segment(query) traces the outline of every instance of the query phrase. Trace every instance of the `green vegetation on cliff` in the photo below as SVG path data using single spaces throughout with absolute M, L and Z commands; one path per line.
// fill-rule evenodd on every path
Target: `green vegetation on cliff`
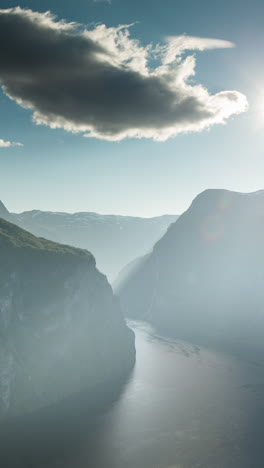
M 92 254 L 86 250 L 81 249 L 72 247 L 67 245 L 64 245 L 41 238 L 37 237 L 13 224 L 0 218 L 0 252 L 7 248 L 16 249 L 25 249 L 29 252 L 31 250 L 35 252 L 45 252 L 53 254 L 62 255 L 70 255 L 80 257 L 91 258 Z

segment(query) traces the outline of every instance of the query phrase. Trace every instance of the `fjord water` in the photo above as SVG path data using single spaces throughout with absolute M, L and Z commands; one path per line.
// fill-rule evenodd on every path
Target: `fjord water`
M 91 428 L 78 444 L 64 457 L 47 466 L 51 468 L 230 468 L 257 468 L 263 467 L 264 391 L 264 377 L 263 368 L 257 364 L 243 361 L 235 357 L 180 341 L 157 336 L 150 326 L 142 322 L 129 322 L 136 334 L 137 362 L 134 370 L 121 395 L 108 410 L 96 419 Z

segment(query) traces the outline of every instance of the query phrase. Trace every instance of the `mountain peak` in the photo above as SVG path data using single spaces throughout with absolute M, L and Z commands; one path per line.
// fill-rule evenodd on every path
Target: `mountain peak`
M 6 219 L 7 216 L 8 218 L 10 214 L 9 212 L 1 200 L 0 201 L 0 217 Z

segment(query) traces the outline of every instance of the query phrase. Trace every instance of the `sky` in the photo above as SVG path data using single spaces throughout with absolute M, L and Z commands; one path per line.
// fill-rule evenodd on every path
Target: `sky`
M 185 210 L 198 193 L 208 188 L 222 188 L 245 192 L 263 189 L 264 155 L 264 70 L 263 57 L 264 35 L 263 24 L 264 6 L 262 2 L 237 0 L 230 2 L 158 0 L 69 1 L 65 0 L 12 2 L 0 0 L 0 27 L 0 198 L 10 211 L 17 212 L 34 209 L 71 212 L 86 211 L 149 217 L 169 213 L 179 214 Z M 43 14 L 48 10 L 52 13 L 48 16 Z M 132 25 L 127 28 L 118 25 Z

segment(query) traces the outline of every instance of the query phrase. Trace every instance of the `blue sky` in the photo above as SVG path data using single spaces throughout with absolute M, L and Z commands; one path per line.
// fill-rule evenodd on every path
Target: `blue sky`
M 199 192 L 207 188 L 218 187 L 241 191 L 253 191 L 263 188 L 264 156 L 263 146 L 264 112 L 264 67 L 262 58 L 264 41 L 263 22 L 264 6 L 259 2 L 233 1 L 229 2 L 165 1 L 112 0 L 111 5 L 105 2 L 56 0 L 19 2 L 20 7 L 42 12 L 49 9 L 61 18 L 87 24 L 104 23 L 108 26 L 138 22 L 131 30 L 131 36 L 141 41 L 143 45 L 161 42 L 165 36 L 186 34 L 192 36 L 215 38 L 235 42 L 236 48 L 196 52 L 197 63 L 195 80 L 207 87 L 211 94 L 227 90 L 236 90 L 246 95 L 249 103 L 249 111 L 230 118 L 225 125 L 215 125 L 204 132 L 181 134 L 164 142 L 156 142 L 150 139 L 128 138 L 118 142 L 106 141 L 94 138 L 84 138 L 79 134 L 73 134 L 61 129 L 51 129 L 47 126 L 38 126 L 32 122 L 32 112 L 21 107 L 0 92 L 0 139 L 23 142 L 23 147 L 0 148 L 0 198 L 11 211 L 21 211 L 35 208 L 58 211 L 88 211 L 145 216 L 182 212 Z M 1 2 L 1 8 L 10 8 L 19 4 L 10 0 Z

